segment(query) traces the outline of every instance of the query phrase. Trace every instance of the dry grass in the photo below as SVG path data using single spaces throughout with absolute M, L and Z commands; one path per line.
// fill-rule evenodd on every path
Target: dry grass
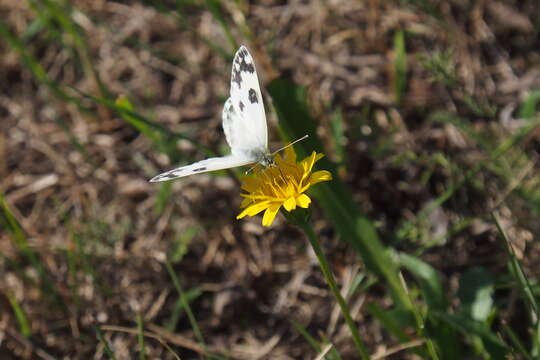
M 196 358 L 202 351 L 184 314 L 168 329 L 173 313 L 179 311 L 178 296 L 163 261 L 168 255 L 179 254 L 174 266 L 185 290 L 191 290 L 193 310 L 210 349 L 240 359 L 313 359 L 317 355 L 291 324 L 291 319 L 305 326 L 312 335 L 329 337 L 345 359 L 355 359 L 353 345 L 302 234 L 281 219 L 270 229 L 261 228 L 259 219 L 235 221 L 240 202 L 238 183 L 232 176 L 200 175 L 175 182 L 169 193 L 146 179 L 174 165 L 156 146 L 109 108 L 84 98 L 80 107 L 58 96 L 45 82 L 37 80 L 5 37 L 0 43 L 0 190 L 55 288 L 57 298 L 43 294 L 38 272 L 7 231 L 0 231 L 0 355 L 1 359 L 106 358 L 104 344 L 95 336 L 98 325 L 119 360 L 138 357 L 136 314 L 141 313 L 149 336 L 144 344 L 148 359 L 174 359 L 164 342 L 184 359 Z M 344 119 L 346 170 L 341 174 L 359 205 L 377 225 L 384 242 L 404 251 L 423 251 L 423 259 L 443 274 L 449 298 L 455 298 L 459 273 L 474 265 L 488 268 L 497 276 L 505 272 L 505 253 L 496 240 L 496 228 L 486 219 L 490 209 L 498 209 L 530 277 L 538 277 L 538 189 L 538 132 L 531 133 L 503 159 L 491 162 L 449 199 L 403 240 L 395 233 L 446 189 L 462 180 L 463 173 L 491 155 L 498 144 L 524 126 L 519 111 L 534 89 L 540 89 L 540 14 L 536 1 L 426 2 L 426 9 L 412 1 L 262 1 L 251 4 L 226 1 L 221 5 L 234 39 L 251 47 L 265 82 L 281 74 L 306 87 L 311 110 L 330 158 L 338 159 L 332 128 L 333 111 L 340 109 Z M 4 0 L 0 2 L 0 18 L 46 70 L 46 75 L 70 96 L 80 96 L 74 89 L 97 96 L 108 95 L 99 88 L 98 78 L 113 96 L 126 95 L 141 113 L 169 129 L 180 132 L 217 152 L 223 148 L 220 113 L 228 91 L 230 62 L 203 38 L 231 53 L 233 49 L 219 23 L 204 6 L 190 5 L 180 9 L 164 0 L 165 11 L 158 11 L 159 1 L 73 1 L 73 19 L 84 35 L 87 52 L 77 47 L 77 39 L 55 21 L 30 34 L 38 16 L 30 2 Z M 388 306 L 383 286 L 378 283 L 351 299 L 351 310 L 372 353 L 383 354 L 398 343 L 362 307 L 369 301 Z M 338 239 L 331 225 L 316 210 L 314 220 L 341 287 L 350 287 L 356 275 L 364 270 L 351 248 Z M 406 35 L 407 87 L 397 103 L 394 35 L 402 29 Z M 179 141 L 176 162 L 185 162 L 206 156 L 189 141 Z M 8 297 L 15 297 L 29 320 L 32 337 L 23 337 Z M 511 325 L 524 316 L 509 302 L 500 307 Z M 279 146 L 275 116 L 269 115 L 272 148 Z M 466 123 L 436 120 L 439 114 L 450 114 Z M 458 230 L 461 221 L 470 221 L 472 225 Z M 430 72 L 428 63 L 442 66 Z M 162 191 L 163 206 L 156 205 Z

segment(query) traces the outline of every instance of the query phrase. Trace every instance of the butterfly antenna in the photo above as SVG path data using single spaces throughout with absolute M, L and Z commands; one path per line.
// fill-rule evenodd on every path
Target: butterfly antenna
M 304 140 L 310 136 L 308 135 L 307 134 L 302 137 L 296 140 L 281 148 L 271 153 L 271 157 L 272 156 L 281 151 L 299 142 Z
M 309 137 L 307 134 L 302 137 L 277 150 L 271 153 L 270 156 L 273 156 L 279 152 Z M 249 174 L 252 171 L 258 166 L 262 164 L 259 162 L 258 162 L 246 171 L 245 174 Z M 273 164 L 273 160 L 270 165 L 268 166 L 272 166 Z

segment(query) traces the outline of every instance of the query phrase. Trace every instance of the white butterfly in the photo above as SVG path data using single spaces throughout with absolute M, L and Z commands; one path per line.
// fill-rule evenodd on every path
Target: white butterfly
M 227 142 L 231 149 L 231 154 L 227 156 L 210 158 L 188 165 L 176 168 L 153 177 L 149 182 L 160 182 L 200 173 L 237 167 L 254 163 L 259 163 L 265 166 L 272 164 L 272 154 L 268 150 L 267 125 L 263 101 L 253 58 L 245 46 L 241 46 L 236 53 L 233 62 L 231 80 L 230 96 L 225 103 L 222 116 L 222 123 Z

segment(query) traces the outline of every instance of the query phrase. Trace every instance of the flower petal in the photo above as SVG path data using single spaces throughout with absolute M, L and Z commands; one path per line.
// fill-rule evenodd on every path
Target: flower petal
M 248 198 L 244 198 L 240 206 L 241 209 L 245 208 L 250 205 L 253 201 L 252 199 Z
M 288 163 L 296 163 L 296 154 L 293 147 L 291 146 L 290 146 L 285 149 L 285 154 L 284 161 Z
M 255 191 L 258 187 L 260 182 L 257 177 L 253 176 L 244 176 L 240 178 L 242 182 L 241 189 L 247 192 L 251 192 Z
M 237 219 L 240 219 L 246 216 L 253 216 L 264 210 L 270 206 L 271 202 L 269 201 L 263 201 L 261 202 L 255 203 L 249 206 L 240 213 L 237 217 Z
M 281 154 L 277 154 L 274 158 L 274 165 L 269 167 L 258 167 L 248 176 L 242 178 L 242 187 L 244 191 L 241 195 L 244 199 L 240 207 L 244 209 L 237 217 L 239 219 L 246 216 L 253 216 L 264 211 L 262 224 L 270 227 L 281 207 L 288 211 L 292 211 L 299 207 L 308 208 L 312 200 L 305 193 L 311 185 L 319 182 L 332 180 L 332 174 L 327 171 L 313 171 L 314 164 L 324 156 L 314 151 L 305 159 L 298 161 L 293 147 L 288 147 Z
M 315 162 L 316 162 L 325 156 L 323 153 L 317 153 L 316 155 Z
M 303 180 L 308 177 L 315 162 L 316 157 L 316 153 L 314 150 L 311 155 L 307 158 L 301 161 L 301 165 L 303 169 L 303 172 L 301 180 Z
M 314 184 L 319 182 L 332 180 L 332 175 L 329 171 L 323 170 L 319 171 L 317 171 L 311 174 L 309 181 L 310 184 Z
M 279 210 L 281 206 L 281 204 L 272 204 L 271 206 L 267 208 L 265 212 L 263 217 L 262 224 L 264 226 L 270 226 L 274 220 L 276 215 Z
M 311 199 L 306 194 L 302 194 L 296 198 L 296 204 L 300 207 L 304 208 L 308 208 L 310 203 L 311 203 Z
M 296 204 L 297 205 L 294 197 L 289 197 L 283 204 L 284 208 L 288 211 L 294 210 L 296 208 Z

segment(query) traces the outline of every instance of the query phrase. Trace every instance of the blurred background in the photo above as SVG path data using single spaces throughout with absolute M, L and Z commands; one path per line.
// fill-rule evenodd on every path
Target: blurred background
M 168 183 L 148 183 L 149 178 L 175 166 L 228 152 L 221 127 L 221 110 L 228 95 L 232 57 L 240 44 L 246 44 L 254 56 L 265 98 L 271 150 L 309 132 L 310 140 L 298 146 L 301 156 L 314 150 L 327 154 L 320 168 L 333 171 L 335 180 L 313 196 L 312 222 L 372 359 L 445 359 L 534 358 L 540 355 L 540 327 L 538 323 L 540 168 L 538 163 L 540 80 L 540 11 L 537 1 L 323 0 L 139 0 L 0 0 L 0 359 L 313 359 L 326 350 L 326 359 L 357 359 L 351 336 L 326 285 L 304 234 L 279 215 L 271 228 L 262 228 L 260 217 L 238 220 L 241 170 L 203 174 Z

